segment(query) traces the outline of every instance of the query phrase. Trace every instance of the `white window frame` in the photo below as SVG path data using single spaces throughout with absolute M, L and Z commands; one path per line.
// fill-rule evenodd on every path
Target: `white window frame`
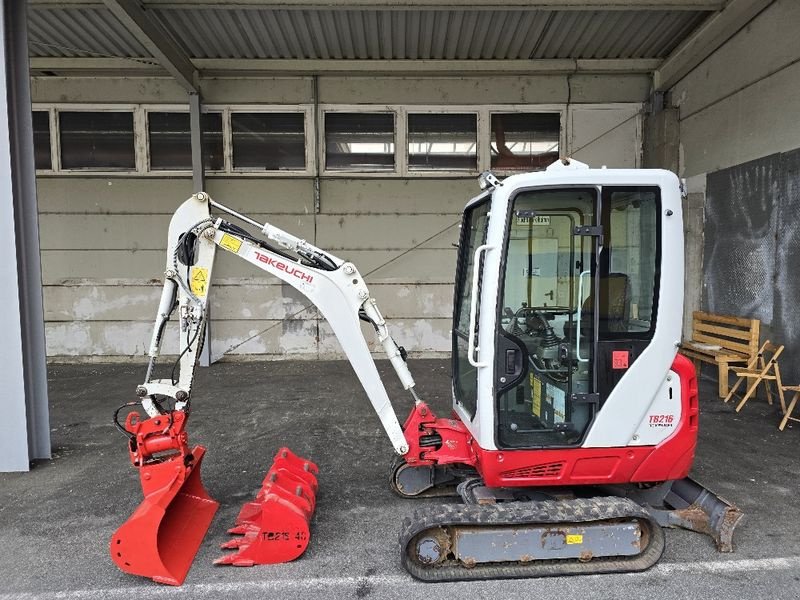
M 227 123 L 227 135 L 223 126 L 223 139 L 227 140 L 226 157 L 226 169 L 227 173 L 239 176 L 277 177 L 298 176 L 308 177 L 316 175 L 316 167 L 315 128 L 313 124 L 313 104 L 273 105 L 256 105 L 238 104 L 236 105 L 225 105 L 226 112 L 224 119 Z M 303 114 L 304 118 L 305 153 L 305 169 L 283 170 L 271 170 L 248 167 L 236 168 L 233 163 L 233 135 L 230 116 L 235 113 L 294 113 Z M 210 110 L 213 105 L 208 105 Z
M 492 141 L 491 120 L 492 114 L 499 113 L 532 114 L 559 114 L 560 120 L 559 145 L 559 154 L 563 156 L 569 155 L 566 151 L 566 145 L 569 138 L 567 134 L 568 122 L 568 110 L 567 104 L 537 105 L 510 104 L 512 105 L 490 105 L 485 108 L 486 138 L 486 151 L 485 162 L 481 171 L 490 170 L 497 175 L 508 176 L 526 171 L 517 169 L 491 169 L 491 145 Z
M 404 153 L 399 150 L 406 147 L 405 126 L 405 120 L 398 105 L 383 105 L 319 104 L 316 136 L 319 152 L 319 162 L 320 176 L 336 178 L 400 178 L 406 169 Z M 393 114 L 394 120 L 394 170 L 327 170 L 325 116 L 329 113 Z
M 51 107 L 38 107 L 32 105 L 32 112 L 44 112 L 48 114 L 48 124 L 50 136 L 50 169 L 35 169 L 36 175 L 45 175 L 53 173 L 56 167 L 58 159 L 58 150 L 60 144 L 54 143 L 55 137 L 53 136 L 57 135 L 57 124 L 55 120 L 55 109 Z
M 162 176 L 166 177 L 175 176 L 183 176 L 192 174 L 192 168 L 182 169 L 162 169 L 152 170 L 151 165 L 149 125 L 149 114 L 153 112 L 178 113 L 190 113 L 189 107 L 185 105 L 170 105 L 149 104 L 143 105 L 144 119 L 144 135 L 145 145 L 143 150 L 145 155 L 144 174 L 151 176 Z M 203 104 L 202 113 L 218 113 L 221 115 L 223 144 L 223 170 L 206 170 L 205 173 L 209 175 L 223 174 L 227 173 L 224 167 L 225 145 L 225 112 L 221 109 L 213 109 Z
M 559 152 L 568 156 L 571 124 L 569 107 L 565 104 L 495 104 L 483 105 L 455 104 L 451 105 L 347 104 L 292 104 L 246 104 L 203 104 L 203 112 L 218 112 L 222 114 L 222 126 L 224 170 L 207 170 L 209 177 L 264 178 L 306 178 L 319 176 L 327 178 L 406 178 L 411 179 L 440 178 L 472 178 L 491 167 L 491 113 L 556 113 L 560 115 Z M 148 123 L 148 112 L 189 112 L 187 104 L 94 104 L 72 103 L 32 103 L 32 111 L 48 111 L 50 120 L 51 154 L 51 170 L 36 170 L 37 176 L 120 177 L 191 177 L 191 170 L 150 170 Z M 59 111 L 97 112 L 133 112 L 136 170 L 66 169 L 61 168 L 61 148 L 58 115 Z M 302 170 L 262 170 L 250 168 L 233 168 L 231 113 L 254 113 L 300 112 L 304 114 L 306 146 L 306 168 Z M 325 115 L 330 112 L 359 113 L 393 113 L 395 125 L 395 165 L 393 170 L 329 170 L 325 168 Z M 464 113 L 477 115 L 477 170 L 408 170 L 408 113 Z M 581 105 L 603 107 L 631 106 L 632 103 L 613 104 Z M 497 175 L 512 175 L 520 170 L 496 170 Z
M 482 107 L 474 105 L 449 105 L 442 107 L 423 106 L 425 107 L 407 106 L 402 107 L 403 117 L 403 125 L 405 130 L 406 140 L 403 150 L 405 157 L 405 172 L 404 177 L 436 177 L 440 178 L 459 177 L 475 177 L 485 169 L 481 169 L 481 155 L 482 145 L 481 140 L 483 128 L 481 121 L 485 118 L 482 114 Z M 476 164 L 475 169 L 412 169 L 408 166 L 409 155 L 408 134 L 408 114 L 473 114 L 476 118 Z
M 134 104 L 32 103 L 31 111 L 48 111 L 50 120 L 51 170 L 36 170 L 37 176 L 112 177 L 124 178 L 137 177 L 163 178 L 168 177 L 192 177 L 192 168 L 180 170 L 150 170 L 148 112 L 190 112 L 187 104 Z M 263 177 L 310 177 L 315 175 L 316 138 L 313 125 L 313 104 L 271 105 L 231 104 L 203 104 L 203 112 L 217 112 L 222 114 L 222 125 L 224 169 L 205 171 L 210 176 Z M 232 141 L 230 119 L 230 112 L 296 112 L 304 114 L 304 122 L 306 142 L 306 170 L 233 170 L 232 165 Z M 61 147 L 58 115 L 60 111 L 71 112 L 133 112 L 135 168 L 126 170 L 93 168 L 65 169 L 61 167 Z
M 51 142 L 51 170 L 37 170 L 37 174 L 50 175 L 63 175 L 67 174 L 79 176 L 109 176 L 128 177 L 143 173 L 141 148 L 143 144 L 141 126 L 143 114 L 141 105 L 133 104 L 88 104 L 76 103 L 50 104 L 32 103 L 32 110 L 46 111 L 50 112 Z M 85 112 L 89 113 L 102 112 L 120 112 L 133 113 L 134 169 L 112 169 L 87 167 L 74 169 L 66 169 L 61 166 L 61 142 L 59 122 L 58 116 L 60 112 Z

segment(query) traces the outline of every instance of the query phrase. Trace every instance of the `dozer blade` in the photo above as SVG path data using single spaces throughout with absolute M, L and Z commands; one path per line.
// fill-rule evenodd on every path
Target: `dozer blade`
M 726 553 L 733 552 L 733 532 L 744 516 L 740 508 L 688 477 L 679 480 L 666 481 L 659 485 L 648 488 L 638 488 L 615 486 L 607 486 L 604 490 L 632 499 L 645 508 L 662 527 L 677 527 L 705 534 L 712 538 L 718 551 Z
M 282 448 L 278 452 L 254 501 L 246 503 L 241 509 L 234 526 L 228 532 L 240 536 L 221 545 L 221 549 L 233 549 L 237 551 L 213 561 L 219 565 L 250 566 L 257 564 L 271 564 L 289 562 L 303 554 L 310 540 L 310 522 L 314 512 L 317 487 L 317 467 L 313 462 L 300 458 L 286 448 Z
M 201 446 L 195 446 L 187 457 L 179 454 L 163 461 L 141 467 L 140 475 L 145 498 L 127 521 L 116 531 L 111 540 L 111 556 L 119 568 L 126 573 L 148 577 L 159 583 L 174 585 L 182 584 L 204 537 L 219 506 L 209 495 L 203 487 L 200 476 L 200 467 L 206 450 Z
M 665 503 L 674 508 L 668 514 L 667 526 L 683 528 L 709 535 L 714 541 L 719 552 L 733 552 L 733 538 L 734 530 L 743 517 L 742 511 L 737 507 L 687 476 L 686 478 L 672 482 L 664 499 Z

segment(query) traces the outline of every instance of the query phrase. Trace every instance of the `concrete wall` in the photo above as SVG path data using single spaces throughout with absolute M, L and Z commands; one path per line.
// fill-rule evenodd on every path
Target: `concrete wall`
M 213 197 L 256 218 L 284 228 L 358 265 L 390 323 L 393 334 L 415 356 L 449 355 L 455 249 L 462 206 L 479 191 L 474 174 L 464 178 L 320 178 L 318 203 L 315 207 L 314 178 L 208 177 L 206 187 Z M 191 192 L 191 179 L 144 176 L 69 176 L 43 176 L 38 179 L 48 352 L 56 360 L 124 360 L 146 353 L 164 269 L 166 229 L 172 212 Z M 567 147 L 579 160 L 611 166 L 639 166 L 641 150 L 640 109 L 649 88 L 649 77 L 640 76 L 529 77 L 393 79 L 321 77 L 318 83 L 319 103 L 470 104 L 565 105 L 570 98 L 565 125 Z M 212 293 L 212 355 L 278 358 L 285 356 L 312 358 L 338 356 L 340 351 L 331 330 L 293 289 L 268 278 L 222 251 L 214 272 L 216 289 Z M 34 103 L 182 103 L 186 95 L 169 79 L 118 79 L 42 78 L 33 80 Z M 202 82 L 206 103 L 294 104 L 312 102 L 312 80 L 300 79 L 215 79 Z M 174 338 L 166 342 L 165 353 L 175 352 Z
M 687 248 L 687 274 L 686 334 L 690 333 L 690 314 L 701 305 L 703 278 L 701 251 L 704 245 L 697 209 L 705 199 L 706 174 L 779 152 L 784 152 L 800 147 L 800 39 L 797 35 L 797 27 L 800 22 L 800 3 L 793 0 L 777 0 L 671 89 L 671 103 L 679 109 L 680 147 L 680 173 L 689 180 L 689 210 Z

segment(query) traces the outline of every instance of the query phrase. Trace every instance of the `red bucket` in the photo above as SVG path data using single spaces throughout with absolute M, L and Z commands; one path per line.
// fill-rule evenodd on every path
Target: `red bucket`
M 131 413 L 126 422 L 126 429 L 134 435 L 131 444 L 131 456 L 139 470 L 144 499 L 131 516 L 113 535 L 110 544 L 111 557 L 117 566 L 126 573 L 148 577 L 158 582 L 173 585 L 182 584 L 219 505 L 208 495 L 200 480 L 200 468 L 206 449 L 199 445 L 189 449 L 183 428 L 185 424 L 185 413 L 178 411 L 139 422 L 137 413 Z
M 289 562 L 301 556 L 306 549 L 310 540 L 310 522 L 315 510 L 318 468 L 314 463 L 297 456 L 287 448 L 280 448 L 255 500 L 243 506 L 230 533 L 240 536 L 222 545 L 222 549 L 236 549 L 237 551 L 215 560 L 213 564 L 241 566 Z

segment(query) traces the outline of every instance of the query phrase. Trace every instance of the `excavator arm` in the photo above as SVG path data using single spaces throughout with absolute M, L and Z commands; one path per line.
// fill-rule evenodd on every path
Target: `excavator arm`
M 190 401 L 197 358 L 201 351 L 208 319 L 208 304 L 215 251 L 218 246 L 294 287 L 311 301 L 330 324 L 397 453 L 407 454 L 409 447 L 361 330 L 361 321 L 369 322 L 405 389 L 410 391 L 418 404 L 419 400 L 414 390 L 415 382 L 406 364 L 403 350 L 390 335 L 385 321 L 356 266 L 330 254 L 270 224 L 261 224 L 214 201 L 206 193 L 200 192 L 192 196 L 178 208 L 170 224 L 164 286 L 149 351 L 150 359 L 145 380 L 137 389 L 143 408 L 151 418 L 161 414 L 164 400 L 174 399 L 176 410 L 184 410 Z M 180 337 L 178 352 L 178 374 L 169 379 L 151 379 L 162 345 L 165 326 L 174 310 L 178 310 Z M 240 227 L 220 218 L 211 218 L 211 207 L 256 227 L 265 235 L 266 240 L 259 239 Z
M 111 538 L 111 557 L 121 570 L 175 586 L 182 583 L 218 507 L 202 485 L 199 472 L 206 448 L 189 445 L 186 427 L 190 411 L 194 377 L 209 320 L 209 298 L 214 257 L 218 246 L 284 281 L 305 295 L 329 322 L 399 457 L 415 455 L 417 464 L 421 456 L 420 438 L 429 431 L 422 422 L 434 418 L 414 390 L 415 383 L 405 363 L 405 351 L 391 338 L 384 320 L 357 267 L 269 224 L 261 224 L 218 203 L 201 191 L 184 202 L 176 211 L 169 226 L 165 279 L 149 350 L 149 361 L 144 381 L 135 389 L 140 401 L 124 404 L 114 415 L 115 426 L 129 438 L 129 458 L 138 471 L 145 499 Z M 255 503 L 247 504 L 231 532 L 246 534 L 223 547 L 247 549 L 220 559 L 221 564 L 252 564 L 254 554 L 279 562 L 301 553 L 308 541 L 308 523 L 314 507 L 316 465 L 294 456 L 285 448 L 279 451 Z M 416 402 L 405 428 L 418 434 L 407 439 L 394 411 L 361 329 L 361 321 L 369 322 L 405 389 L 409 390 Z M 168 378 L 153 378 L 169 320 L 176 313 L 179 332 L 178 355 Z M 292 524 L 292 537 L 264 546 L 259 525 L 262 519 Z M 212 207 L 260 230 L 266 240 L 233 223 L 211 215 Z M 121 424 L 117 416 L 124 407 L 141 407 L 147 418 L 134 409 Z

